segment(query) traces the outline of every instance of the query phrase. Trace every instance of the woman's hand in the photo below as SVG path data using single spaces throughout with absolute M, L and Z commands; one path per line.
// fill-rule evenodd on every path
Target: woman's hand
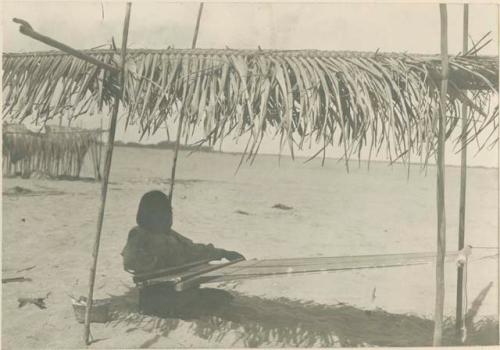
M 235 251 L 225 251 L 224 256 L 222 256 L 228 260 L 232 261 L 236 260 L 241 259 L 245 260 L 245 257 L 239 253 Z

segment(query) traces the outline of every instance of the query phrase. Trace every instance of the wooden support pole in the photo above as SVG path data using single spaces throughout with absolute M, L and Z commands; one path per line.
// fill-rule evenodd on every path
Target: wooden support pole
M 121 53 L 121 65 L 119 75 L 120 90 L 115 96 L 113 108 L 109 128 L 109 134 L 105 158 L 103 179 L 101 187 L 101 202 L 98 215 L 97 228 L 92 256 L 92 262 L 90 270 L 89 285 L 89 290 L 86 307 L 84 330 L 84 341 L 88 346 L 90 343 L 90 319 L 93 300 L 93 295 L 95 280 L 100 240 L 104 216 L 105 207 L 113 150 L 119 105 L 123 94 L 124 84 L 124 76 L 129 25 L 130 19 L 131 3 L 126 3 L 126 11 L 123 30 Z
M 55 40 L 49 37 L 43 35 L 35 31 L 27 21 L 18 18 L 14 18 L 13 22 L 21 24 L 19 31 L 23 34 L 69 54 L 113 73 L 118 74 L 120 70 L 118 68 L 101 61 L 93 57 L 83 53 L 69 46 Z
M 97 181 L 101 181 L 102 180 L 101 173 L 101 168 L 102 152 L 103 138 L 102 136 L 104 131 L 103 126 L 103 120 L 101 115 L 100 125 L 100 129 L 98 142 L 98 146 L 97 153 L 98 153 L 97 158 Z
M 173 196 L 173 192 L 175 180 L 176 171 L 176 167 L 178 156 L 180 145 L 180 141 L 182 129 L 183 118 L 184 114 L 183 107 L 181 107 L 181 109 L 179 119 L 179 124 L 177 130 L 173 160 L 173 162 L 171 172 L 171 178 L 169 194 L 169 199 L 171 203 L 173 202 L 172 198 Z
M 174 187 L 176 171 L 176 167 L 180 145 L 181 134 L 182 132 L 182 127 L 184 116 L 184 106 L 182 106 L 180 112 L 179 120 L 179 124 L 177 130 L 176 140 L 172 167 L 171 172 L 171 180 L 169 194 L 169 198 L 172 203 L 173 191 Z M 196 48 L 196 45 L 199 29 L 200 22 L 203 9 L 203 3 L 204 2 L 200 3 L 195 30 L 192 43 L 192 49 Z M 185 90 L 183 94 L 185 98 Z
M 497 6 L 497 35 L 500 35 L 500 6 Z M 498 237 L 497 242 L 497 247 L 500 247 L 500 215 L 498 215 L 497 220 Z M 498 299 L 497 306 L 498 315 L 500 316 L 500 288 L 497 287 L 497 295 Z M 496 164 L 500 165 L 500 142 L 497 142 L 497 146 L 498 163 Z M 500 322 L 496 322 L 498 323 L 498 335 L 499 333 L 498 341 L 499 346 L 500 344 Z M 496 270 L 500 273 L 500 258 L 497 258 L 498 265 Z M 497 198 L 497 207 L 500 208 L 500 194 Z M 497 176 L 498 181 L 497 185 L 499 186 L 496 188 L 500 188 L 500 176 Z M 498 47 L 497 55 L 500 59 L 500 47 Z M 498 132 L 498 138 L 500 141 L 500 128 L 497 128 Z M 497 75 L 498 82 L 500 87 L 500 75 Z M 500 256 L 500 248 L 497 252 Z M 497 123 L 499 117 L 497 115 Z
M 497 35 L 500 35 L 500 6 L 497 6 Z M 500 214 L 497 217 L 497 226 L 498 232 L 497 247 L 500 247 Z M 497 306 L 497 315 L 500 315 L 500 288 L 497 288 L 497 295 L 498 299 Z M 497 155 L 498 165 L 500 165 L 500 142 L 497 142 Z M 499 336 L 497 340 L 500 346 L 500 322 L 497 322 L 498 328 L 498 332 Z M 500 275 L 500 258 L 497 258 L 497 270 Z M 500 208 L 500 196 L 497 196 L 497 207 Z M 500 141 L 500 128 L 497 128 L 498 133 L 497 136 Z M 500 176 L 497 176 L 498 181 L 497 184 L 500 189 Z M 497 75 L 498 82 L 500 87 L 500 75 Z M 500 52 L 500 47 L 497 47 L 497 56 Z M 497 253 L 500 254 L 500 250 L 497 250 Z M 499 117 L 497 115 L 497 123 Z M 498 279 L 497 282 L 498 284 Z
M 202 3 L 204 2 L 200 3 L 199 8 L 195 30 L 193 37 L 192 45 L 192 49 L 196 48 L 196 46 L 198 35 L 201 17 L 203 9 L 204 3 Z
M 467 166 L 467 115 L 468 109 L 466 104 L 463 103 L 461 113 L 461 121 L 462 125 L 461 136 L 461 165 L 460 188 L 459 221 L 459 226 L 458 233 L 459 237 L 458 242 L 458 250 L 462 250 L 464 248 L 465 236 L 465 221 L 466 199 L 466 188 Z M 462 265 L 459 265 L 457 272 L 457 288 L 456 311 L 456 329 L 458 341 L 461 341 L 462 337 L 462 328 L 463 320 L 462 316 L 463 312 L 463 288 L 464 270 Z M 468 51 L 468 17 L 469 9 L 468 4 L 464 4 L 463 19 L 463 45 L 462 52 L 465 53 Z
M 438 134 L 437 157 L 437 219 L 438 223 L 437 238 L 436 279 L 436 296 L 435 301 L 433 346 L 442 346 L 442 330 L 444 306 L 445 289 L 444 272 L 444 265 L 446 250 L 446 232 L 445 209 L 445 149 L 446 105 L 448 77 L 448 71 L 447 16 L 447 4 L 440 4 L 441 49 L 442 69 L 442 76 L 440 98 L 440 111 L 438 121 L 439 127 Z

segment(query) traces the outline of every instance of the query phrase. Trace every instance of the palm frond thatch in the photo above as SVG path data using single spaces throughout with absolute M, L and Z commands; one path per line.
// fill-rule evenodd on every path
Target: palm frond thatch
M 3 148 L 3 176 L 10 176 L 20 175 L 24 177 L 29 177 L 33 174 L 45 175 L 52 177 L 61 177 L 78 178 L 80 174 L 86 154 L 90 150 L 96 178 L 100 178 L 100 135 L 102 131 L 98 130 L 84 130 L 73 128 L 50 126 L 45 126 L 45 133 L 38 133 L 32 132 L 22 125 L 4 123 L 2 132 Z
M 330 145 L 338 144 L 343 150 L 346 160 L 366 147 L 378 153 L 382 148 L 392 160 L 416 153 L 428 159 L 434 152 L 437 115 L 439 111 L 440 57 L 410 54 L 309 51 L 297 51 L 168 49 L 164 50 L 131 50 L 128 54 L 123 101 L 125 107 L 126 125 L 139 124 L 143 134 L 156 132 L 165 120 L 174 121 L 183 112 L 183 138 L 193 133 L 196 128 L 203 128 L 205 135 L 204 141 L 213 144 L 228 136 L 249 135 L 246 151 L 251 159 L 256 153 L 265 134 L 270 132 L 280 137 L 282 148 L 286 144 L 292 154 L 314 140 L 324 142 L 324 147 L 317 154 Z M 4 117 L 20 122 L 30 116 L 43 123 L 64 113 L 75 116 L 108 106 L 117 84 L 110 74 L 70 56 L 56 52 L 3 54 Z M 447 136 L 457 124 L 461 104 L 466 104 L 474 114 L 468 127 L 470 140 L 474 140 L 487 127 L 497 127 L 498 103 L 492 101 L 498 90 L 498 61 L 496 57 L 477 56 L 475 52 L 451 58 L 448 95 Z M 117 63 L 118 56 L 115 51 L 97 50 L 85 52 L 107 63 Z

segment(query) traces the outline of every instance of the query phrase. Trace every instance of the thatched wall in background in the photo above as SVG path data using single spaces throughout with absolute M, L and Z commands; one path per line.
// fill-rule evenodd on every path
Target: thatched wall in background
M 100 178 L 101 146 L 102 142 L 101 138 L 102 132 L 98 130 L 87 130 L 72 128 L 45 126 L 45 133 L 36 133 L 29 130 L 23 125 L 17 124 L 4 124 L 2 133 L 3 143 L 3 176 L 16 176 L 29 177 L 35 175 L 40 175 L 58 178 L 62 177 L 73 178 L 79 177 L 86 154 L 90 151 L 90 155 L 96 180 Z

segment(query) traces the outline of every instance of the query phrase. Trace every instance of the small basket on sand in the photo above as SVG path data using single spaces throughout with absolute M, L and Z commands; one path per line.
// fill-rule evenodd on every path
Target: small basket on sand
M 92 306 L 90 318 L 90 322 L 95 323 L 105 323 L 109 321 L 109 313 L 110 299 L 105 299 L 103 300 L 94 300 Z M 85 314 L 87 302 L 87 298 L 82 296 L 77 299 L 72 296 L 72 303 L 74 312 L 76 319 L 79 323 L 84 323 L 85 319 Z

